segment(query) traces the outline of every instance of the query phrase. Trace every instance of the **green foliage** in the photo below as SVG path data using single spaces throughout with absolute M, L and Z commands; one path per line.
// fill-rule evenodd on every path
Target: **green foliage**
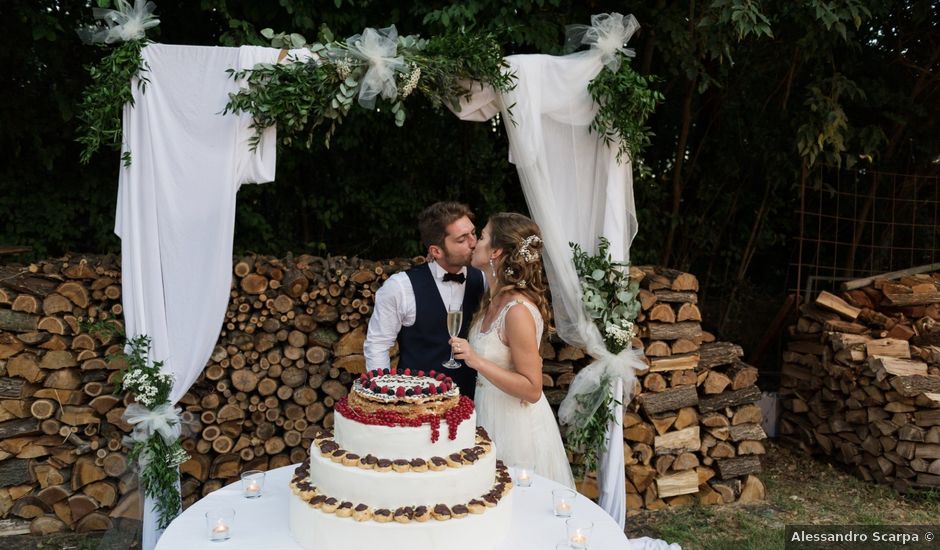
M 575 477 L 583 478 L 589 473 L 597 470 L 600 450 L 607 445 L 607 428 L 613 418 L 614 405 L 619 403 L 610 393 L 610 382 L 608 378 L 603 377 L 594 392 L 577 396 L 580 408 L 588 408 L 591 403 L 601 402 L 594 413 L 581 428 L 568 430 L 565 435 L 565 445 L 575 459 L 572 464 L 572 471 Z
M 589 317 L 595 324 L 604 340 L 608 353 L 617 354 L 631 347 L 635 331 L 634 322 L 640 310 L 640 304 L 637 298 L 639 283 L 630 281 L 628 264 L 613 261 L 609 252 L 610 242 L 601 236 L 596 254 L 587 254 L 577 243 L 569 243 L 573 252 L 573 262 L 580 281 L 583 305 Z M 581 478 L 588 472 L 596 470 L 599 452 L 607 445 L 606 430 L 613 415 L 612 404 L 619 403 L 612 394 L 609 376 L 603 374 L 594 390 L 575 396 L 577 412 L 566 433 L 566 444 L 576 458 L 573 469 Z
M 122 143 L 122 115 L 125 104 L 133 105 L 132 79 L 137 78 L 137 87 L 143 91 L 149 81 L 142 73 L 148 70 L 140 55 L 141 49 L 146 43 L 140 39 L 123 43 L 117 46 L 96 65 L 88 65 L 87 70 L 92 82 L 85 90 L 78 111 L 78 118 L 81 123 L 77 140 L 83 147 L 80 159 L 83 164 L 87 164 L 95 152 L 103 145 L 119 150 Z M 125 154 L 122 158 L 125 165 L 130 164 L 130 154 Z
M 283 64 L 261 64 L 252 69 L 231 73 L 235 79 L 247 79 L 247 89 L 232 95 L 224 113 L 252 113 L 252 128 L 257 129 L 252 145 L 257 146 L 262 130 L 276 124 L 282 141 L 288 145 L 297 140 L 308 150 L 315 139 L 322 137 L 328 149 L 334 133 L 356 103 L 369 65 L 349 54 L 348 45 L 342 41 L 309 44 L 310 51 L 318 58 L 309 61 Z M 404 101 L 414 91 L 419 91 L 435 109 L 445 105 L 458 108 L 459 98 L 471 94 L 460 82 L 475 81 L 490 85 L 497 90 L 509 90 L 512 85 L 510 76 L 506 74 L 500 47 L 491 34 L 458 33 L 425 40 L 413 35 L 398 37 L 397 54 L 404 59 L 406 69 L 397 73 L 397 97 L 389 102 L 377 102 L 379 109 L 387 103 L 398 127 L 403 126 L 406 116 Z M 298 34 L 274 34 L 269 28 L 261 32 L 272 39 L 272 44 L 296 47 L 304 38 Z M 320 34 L 333 36 L 326 27 Z
M 583 306 L 604 339 L 607 350 L 616 355 L 631 346 L 632 339 L 635 335 L 634 322 L 640 310 L 640 304 L 637 298 L 640 283 L 629 280 L 629 264 L 612 261 L 609 251 L 609 242 L 606 238 L 600 237 L 597 254 L 592 255 L 582 250 L 577 243 L 569 243 L 573 253 L 573 261 L 580 281 Z
M 303 2 L 296 0 L 206 0 L 199 2 L 157 2 L 161 24 L 151 38 L 162 43 L 204 45 L 270 45 L 260 29 L 289 29 L 320 44 L 393 22 L 404 34 L 439 35 L 492 34 L 505 54 L 562 52 L 565 24 L 587 23 L 594 12 L 633 12 L 642 27 L 628 44 L 638 52 L 629 68 L 665 97 L 645 123 L 653 133 L 641 159 L 633 159 L 639 232 L 631 250 L 631 263 L 665 263 L 699 275 L 704 303 L 726 302 L 736 286 L 769 299 L 783 288 L 798 209 L 801 167 L 834 162 L 901 173 L 937 174 L 940 145 L 940 119 L 936 115 L 940 81 L 934 79 L 940 6 L 935 0 L 809 0 L 803 3 L 742 0 L 620 3 L 561 0 L 471 0 L 455 3 L 433 1 Z M 236 217 L 236 250 L 277 254 L 310 252 L 389 257 L 419 253 L 414 217 L 427 203 L 446 198 L 468 202 L 481 218 L 496 210 L 526 210 L 502 127 L 459 122 L 438 113 L 422 93 L 407 98 L 407 127 L 398 128 L 388 107 L 374 113 L 352 108 L 327 150 L 318 136 L 308 150 L 300 137 L 279 152 L 276 184 L 241 186 Z M 99 64 L 106 50 L 81 45 L 73 30 L 91 19 L 88 0 L 5 0 L 0 11 L 11 24 L 0 37 L 4 106 L 0 113 L 0 146 L 8 154 L 0 168 L 0 245 L 30 245 L 42 258 L 71 250 L 101 252 L 119 249 L 113 227 L 119 154 L 104 147 L 83 166 L 78 161 L 84 147 L 75 141 L 83 89 L 91 82 L 83 66 Z M 663 245 L 674 230 L 673 248 L 666 258 Z
M 98 319 L 94 320 L 81 320 L 79 324 L 81 331 L 96 337 L 103 341 L 109 341 L 113 339 L 123 339 L 125 335 L 122 324 L 115 319 L 110 318 L 102 320 Z
M 181 511 L 181 497 L 176 485 L 179 481 L 179 465 L 187 460 L 188 456 L 178 440 L 168 444 L 160 435 L 154 435 L 145 442 L 135 444 L 128 455 L 128 459 L 133 462 L 140 462 L 142 458 L 146 456 L 146 464 L 140 472 L 140 483 L 146 494 L 154 499 L 154 506 L 158 519 L 158 528 L 165 529 Z
M 629 64 L 629 58 L 618 52 L 621 63 L 617 72 L 605 69 L 589 83 L 588 90 L 598 107 L 598 111 L 591 125 L 591 130 L 602 136 L 608 145 L 618 147 L 617 160 L 621 161 L 626 153 L 637 162 L 641 159 L 643 151 L 650 145 L 653 132 L 646 124 L 658 104 L 664 100 L 663 94 L 653 88 L 657 81 L 655 76 L 645 77 L 636 72 Z
M 181 498 L 177 485 L 179 481 L 179 466 L 189 458 L 178 436 L 169 440 L 159 433 L 151 433 L 146 439 L 131 437 L 131 448 L 127 459 L 140 465 L 140 482 L 146 495 L 154 499 L 154 507 L 157 513 L 159 528 L 164 529 L 181 512 Z M 119 373 L 115 392 L 118 396 L 127 393 L 133 395 L 136 403 L 151 410 L 168 405 L 173 382 L 172 376 L 160 372 L 163 362 L 149 361 L 150 339 L 147 335 L 139 335 L 128 342 L 129 351 L 124 354 L 126 365 Z

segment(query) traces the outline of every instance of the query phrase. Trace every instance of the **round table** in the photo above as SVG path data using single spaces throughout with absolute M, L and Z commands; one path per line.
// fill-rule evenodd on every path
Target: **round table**
M 288 521 L 288 498 L 294 498 L 287 486 L 297 465 L 280 468 L 267 472 L 263 497 L 248 500 L 242 496 L 240 482 L 233 483 L 206 496 L 192 505 L 173 521 L 165 531 L 156 546 L 156 550 L 198 549 L 215 550 L 303 550 L 290 536 Z M 565 519 L 553 517 L 551 491 L 562 485 L 536 475 L 530 487 L 514 487 L 512 527 L 509 534 L 498 547 L 498 550 L 550 550 L 565 540 Z M 595 522 L 589 548 L 600 550 L 628 550 L 632 545 L 612 518 L 592 501 L 578 493 L 572 515 Z M 205 512 L 220 508 L 232 508 L 236 513 L 230 541 L 210 542 L 207 538 Z

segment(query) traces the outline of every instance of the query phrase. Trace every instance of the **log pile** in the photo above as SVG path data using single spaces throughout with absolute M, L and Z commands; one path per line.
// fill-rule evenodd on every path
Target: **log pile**
M 825 454 L 844 464 L 860 478 L 893 486 L 897 491 L 940 487 L 940 272 L 871 279 L 865 287 L 849 283 L 850 289 L 837 294 L 822 291 L 811 304 L 802 304 L 797 324 L 789 327 L 790 336 L 784 356 L 781 396 L 784 409 L 780 425 L 782 437 L 809 453 Z
M 140 517 L 141 497 L 121 439 L 131 430 L 120 418 L 129 401 L 112 395 L 114 376 L 122 363 L 110 356 L 120 350 L 119 337 L 88 331 L 88 322 L 103 321 L 121 326 L 120 260 L 110 256 L 46 260 L 25 268 L 0 267 L 0 520 L 0 534 L 103 530 Z M 390 275 L 423 260 L 373 261 L 342 257 L 322 258 L 305 255 L 280 259 L 260 255 L 235 259 L 231 295 L 220 337 L 202 376 L 182 399 L 184 446 L 193 457 L 181 467 L 184 506 L 236 479 L 244 469 L 271 469 L 303 460 L 317 431 L 333 426 L 332 404 L 347 393 L 352 379 L 364 369 L 363 342 L 376 291 Z M 740 347 L 717 341 L 701 328 L 693 275 L 646 267 L 635 274 L 643 277 L 641 337 L 636 340 L 650 355 L 650 369 L 638 378 L 641 392 L 623 418 L 630 508 L 654 508 L 697 500 L 709 503 L 753 500 L 764 492 L 756 476 L 763 447 L 754 370 L 740 361 Z M 584 352 L 547 335 L 543 345 L 545 394 L 556 407 L 578 369 L 589 361 Z
M 698 282 L 693 275 L 663 268 L 640 267 L 633 270 L 631 276 L 640 280 L 641 314 L 638 319 L 639 337 L 634 346 L 644 348 L 650 368 L 638 376 L 637 394 L 624 415 L 624 426 L 627 504 L 629 509 L 653 509 L 690 503 L 713 504 L 756 501 L 765 498 L 765 488 L 756 475 L 761 470 L 760 455 L 765 453 L 761 410 L 756 403 L 762 394 L 756 385 L 758 370 L 741 361 L 742 349 L 733 343 L 715 341 L 715 337 L 701 328 L 702 317 L 697 305 Z
M 111 336 L 94 337 L 85 331 L 83 322 L 121 316 L 120 267 L 114 258 L 105 256 L 91 261 L 66 259 L 34 265 L 27 269 L 0 268 L 0 457 L 0 517 L 7 518 L 3 530 L 7 533 L 29 532 L 44 534 L 68 529 L 82 532 L 108 529 L 126 518 L 138 519 L 140 503 L 136 477 L 130 473 L 122 438 L 130 428 L 120 420 L 127 402 L 111 394 L 111 377 L 121 365 L 107 357 L 121 348 Z

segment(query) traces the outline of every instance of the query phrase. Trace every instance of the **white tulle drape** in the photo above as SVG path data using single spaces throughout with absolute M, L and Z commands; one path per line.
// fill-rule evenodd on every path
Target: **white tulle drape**
M 79 37 L 86 43 L 110 43 L 140 39 L 144 38 L 147 30 L 158 25 L 160 21 L 152 14 L 156 8 L 154 2 L 145 0 L 136 0 L 132 6 L 128 0 L 116 0 L 114 9 L 94 8 L 93 16 L 103 24 L 78 30 Z
M 645 368 L 640 350 L 627 350 L 615 356 L 607 351 L 602 335 L 587 315 L 581 302 L 581 290 L 569 243 L 574 241 L 587 251 L 597 251 L 598 237 L 606 237 L 610 243 L 610 253 L 614 261 L 629 261 L 629 247 L 638 230 L 630 159 L 618 163 L 616 145 L 610 147 L 589 129 L 597 108 L 588 91 L 588 85 L 623 47 L 638 26 L 633 16 L 605 15 L 592 21 L 604 24 L 581 35 L 591 49 L 564 56 L 530 55 L 512 56 L 505 58 L 516 78 L 516 88 L 502 95 L 485 86 L 461 103 L 460 119 L 484 121 L 501 111 L 510 143 L 510 161 L 516 166 L 529 211 L 543 231 L 546 269 L 551 289 L 556 329 L 566 343 L 585 349 L 595 360 L 577 375 L 559 412 L 560 420 L 572 425 L 580 407 L 576 396 L 591 392 L 605 379 L 620 392 L 613 394 L 627 404 L 635 385 L 635 370 Z M 625 524 L 623 437 L 611 437 L 600 459 L 599 483 L 604 507 L 621 525 Z

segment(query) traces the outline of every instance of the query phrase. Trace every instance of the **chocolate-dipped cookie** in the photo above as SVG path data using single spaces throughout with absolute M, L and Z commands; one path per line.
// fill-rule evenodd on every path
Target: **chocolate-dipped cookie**
M 346 501 L 342 501 L 336 509 L 335 514 L 339 517 L 351 517 L 352 513 L 354 507 L 352 502 Z
M 373 511 L 373 519 L 380 523 L 386 523 L 392 521 L 393 515 L 391 511 L 383 508 Z
M 352 517 L 355 521 L 360 522 L 371 520 L 373 516 L 372 510 L 366 505 L 361 503 L 354 507 L 352 513 Z
M 428 471 L 428 463 L 424 459 L 418 458 L 414 458 L 409 463 L 411 467 L 411 471 L 416 472 L 424 472 Z

